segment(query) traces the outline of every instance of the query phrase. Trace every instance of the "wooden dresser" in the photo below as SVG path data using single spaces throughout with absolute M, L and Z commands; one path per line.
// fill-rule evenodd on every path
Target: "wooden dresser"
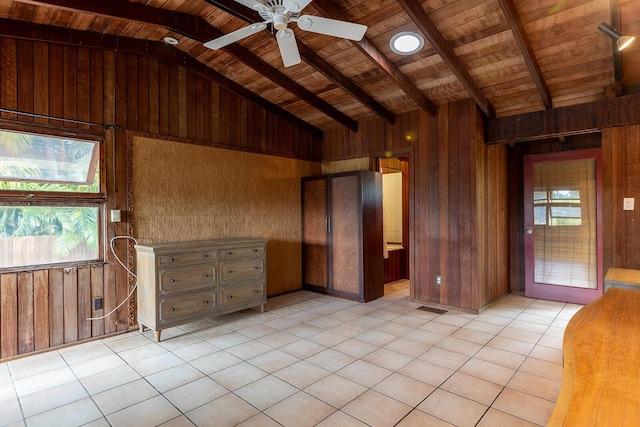
M 146 326 L 155 332 L 156 341 L 160 341 L 161 330 L 204 318 L 224 314 L 260 305 L 262 311 L 266 302 L 266 249 L 267 239 L 254 238 L 224 239 L 161 243 L 135 246 L 137 257 L 137 312 L 139 328 L 142 332 Z

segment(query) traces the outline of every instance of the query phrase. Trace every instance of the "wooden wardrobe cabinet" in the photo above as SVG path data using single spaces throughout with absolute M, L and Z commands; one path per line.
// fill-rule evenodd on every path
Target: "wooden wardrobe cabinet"
M 302 178 L 302 237 L 303 283 L 306 289 L 366 302 L 384 295 L 382 199 L 382 181 L 380 172 L 359 171 Z

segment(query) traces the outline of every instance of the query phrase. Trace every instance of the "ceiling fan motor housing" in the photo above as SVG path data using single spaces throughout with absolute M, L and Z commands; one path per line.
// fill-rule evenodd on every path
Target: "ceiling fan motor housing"
M 297 6 L 297 3 L 290 0 L 255 0 L 264 5 L 264 8 L 260 8 L 257 10 L 261 17 L 266 21 L 273 19 L 274 25 L 276 24 L 276 16 L 282 16 L 287 22 L 291 19 L 297 19 L 301 11 L 293 12 L 289 7 L 293 8 Z M 283 28 L 276 27 L 278 30 Z

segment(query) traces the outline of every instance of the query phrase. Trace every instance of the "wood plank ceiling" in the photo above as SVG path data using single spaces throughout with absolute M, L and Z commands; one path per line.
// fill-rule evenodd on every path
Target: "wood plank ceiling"
M 233 0 L 0 0 L 0 36 L 59 41 L 81 40 L 85 45 L 114 49 L 114 44 L 144 41 L 148 53 L 158 52 L 164 36 L 173 36 L 180 41 L 173 49 L 207 67 L 220 84 L 254 102 L 298 119 L 320 130 L 341 126 L 357 132 L 358 120 L 379 117 L 392 124 L 397 114 L 418 109 L 434 115 L 437 105 L 471 97 L 487 117 L 494 118 L 589 102 L 640 91 L 640 41 L 626 50 L 623 55 L 614 52 L 612 39 L 596 28 L 602 22 L 610 23 L 626 34 L 640 36 L 640 0 L 315 0 L 304 9 L 304 13 L 355 22 L 369 26 L 364 39 L 357 42 L 302 31 L 295 24 L 288 26 L 295 32 L 303 63 L 290 67 L 283 67 L 272 27 L 219 50 L 206 49 L 202 43 L 262 19 L 256 12 Z M 396 55 L 389 47 L 389 39 L 400 30 L 422 33 L 426 41 L 423 50 L 411 56 Z

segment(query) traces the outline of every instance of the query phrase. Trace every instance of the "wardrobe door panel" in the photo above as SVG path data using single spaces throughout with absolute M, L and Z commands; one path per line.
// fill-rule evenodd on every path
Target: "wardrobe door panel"
M 304 285 L 310 285 L 327 289 L 328 283 L 327 260 L 328 247 L 327 234 L 327 199 L 326 195 L 327 185 L 325 179 L 302 180 L 302 190 L 303 240 L 302 250 L 303 262 L 303 281 Z
M 361 181 L 359 175 L 332 177 L 331 184 L 330 213 L 330 235 L 332 251 L 331 262 L 331 271 L 333 275 L 333 291 L 349 293 L 357 296 L 361 295 L 362 263 L 362 250 L 361 219 L 362 215 L 360 199 L 361 195 Z

